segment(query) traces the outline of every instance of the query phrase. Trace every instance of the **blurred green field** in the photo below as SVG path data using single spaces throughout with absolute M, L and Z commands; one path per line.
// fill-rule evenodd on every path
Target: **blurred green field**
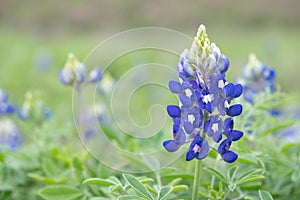
M 300 81 L 298 75 L 300 71 L 298 51 L 300 44 L 300 15 L 297 10 L 299 3 L 291 0 L 284 3 L 280 1 L 266 1 L 238 2 L 230 1 L 226 3 L 221 1 L 207 2 L 194 1 L 189 4 L 176 0 L 176 6 L 171 8 L 168 4 L 157 1 L 150 3 L 144 3 L 137 1 L 124 2 L 94 1 L 90 4 L 79 1 L 70 2 L 48 1 L 42 6 L 38 5 L 33 1 L 25 3 L 5 1 L 1 1 L 0 42 L 0 56 L 1 60 L 0 75 L 0 86 L 9 92 L 14 102 L 21 104 L 26 91 L 38 89 L 43 91 L 46 102 L 62 120 L 71 112 L 71 89 L 62 86 L 57 77 L 57 72 L 63 67 L 67 53 L 72 52 L 82 60 L 97 44 L 110 36 L 125 30 L 137 27 L 155 26 L 173 29 L 193 37 L 200 23 L 205 23 L 210 37 L 230 59 L 231 67 L 227 76 L 230 81 L 242 73 L 242 67 L 246 63 L 249 53 L 255 52 L 258 58 L 277 71 L 277 82 L 284 92 L 298 93 Z M 144 54 L 142 58 L 138 54 L 128 59 L 115 63 L 120 66 L 124 64 L 130 68 L 136 64 L 135 59 L 144 64 L 153 61 L 159 62 L 161 56 L 153 53 Z M 45 53 L 49 60 L 49 67 L 43 71 L 39 70 L 38 61 Z M 172 62 L 175 69 L 178 60 L 174 59 Z

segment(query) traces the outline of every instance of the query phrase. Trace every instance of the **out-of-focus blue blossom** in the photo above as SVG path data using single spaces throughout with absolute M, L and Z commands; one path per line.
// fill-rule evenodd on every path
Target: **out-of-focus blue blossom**
M 15 106 L 10 103 L 9 101 L 9 97 L 7 93 L 2 89 L 0 89 L 0 116 L 3 115 L 7 114 L 11 114 L 14 113 L 15 109 Z
M 102 70 L 98 67 L 93 68 L 91 71 L 90 71 L 88 80 L 92 83 L 96 83 L 102 79 Z
M 11 151 L 14 151 L 18 149 L 18 148 L 22 143 L 22 138 L 17 127 L 11 120 L 7 119 L 1 119 L 0 122 L 0 150 L 7 149 Z
M 177 151 L 184 143 L 191 142 L 190 147 L 186 155 L 186 160 L 189 161 L 195 158 L 200 160 L 205 158 L 213 145 L 208 142 L 209 137 L 215 143 L 221 142 L 219 149 L 227 149 L 226 151 L 218 151 L 222 157 L 227 162 L 234 162 L 239 156 L 235 153 L 224 147 L 224 141 L 230 141 L 230 146 L 232 141 L 238 140 L 242 137 L 243 133 L 237 130 L 233 130 L 233 118 L 224 119 L 226 115 L 233 117 L 240 115 L 242 112 L 242 105 L 239 104 L 231 105 L 232 100 L 239 97 L 243 93 L 243 88 L 241 84 L 228 83 L 225 78 L 225 74 L 229 68 L 230 63 L 227 57 L 221 53 L 218 47 L 208 39 L 204 25 L 200 25 L 198 32 L 189 50 L 184 50 L 180 57 L 178 65 L 179 82 L 173 80 L 169 82 L 169 87 L 171 92 L 178 95 L 180 101 L 180 105 L 169 105 L 167 108 L 168 115 L 173 118 L 173 139 L 165 141 L 163 145 L 167 151 L 172 152 Z M 225 138 L 222 143 L 223 136 Z
M 52 117 L 52 113 L 50 109 L 50 108 L 47 107 L 42 100 L 40 92 L 37 91 L 33 92 L 30 91 L 25 94 L 25 99 L 23 105 L 18 110 L 18 115 L 21 120 L 33 120 L 39 122 L 50 119 Z
M 59 79 L 63 84 L 67 85 L 71 85 L 75 83 L 80 84 L 84 82 L 87 79 L 88 82 L 92 83 L 96 83 L 101 80 L 102 76 L 102 72 L 100 68 L 96 67 L 89 72 L 88 77 L 86 77 L 86 66 L 77 59 L 74 55 L 70 53 L 64 66 L 63 69 L 60 70 L 58 74 Z
M 262 92 L 268 89 L 272 92 L 276 91 L 275 79 L 276 75 L 275 70 L 268 67 L 263 63 L 259 60 L 257 58 L 254 54 L 250 54 L 248 60 L 248 61 L 244 68 L 243 73 L 243 77 L 239 78 L 238 77 L 238 82 L 240 82 L 244 87 L 244 99 L 249 102 L 253 103 L 254 98 L 255 94 Z

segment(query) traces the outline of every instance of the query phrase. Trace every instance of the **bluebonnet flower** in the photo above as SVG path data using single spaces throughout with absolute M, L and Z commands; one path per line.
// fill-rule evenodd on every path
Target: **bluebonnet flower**
M 10 114 L 14 113 L 15 109 L 15 108 L 9 101 L 9 97 L 7 93 L 2 89 L 0 89 L 0 116 L 6 114 Z
M 52 113 L 50 109 L 50 108 L 47 107 L 42 100 L 40 92 L 37 91 L 33 92 L 30 91 L 25 94 L 25 99 L 23 105 L 18 110 L 18 115 L 21 120 L 30 120 L 28 119 L 34 120 L 38 122 L 42 122 L 42 121 L 50 119 L 52 117 Z
M 251 103 L 253 103 L 254 98 L 255 94 L 262 92 L 263 92 L 267 89 L 268 89 L 272 92 L 276 91 L 275 79 L 276 75 L 275 70 L 268 67 L 263 63 L 257 59 L 257 58 L 254 54 L 250 54 L 248 60 L 248 62 L 244 68 L 243 73 L 244 76 L 238 79 L 238 83 L 239 82 L 243 85 L 244 89 L 244 95 L 243 95 L 245 100 Z
M 59 71 L 58 75 L 61 82 L 66 85 L 71 85 L 75 83 L 80 84 L 84 82 L 86 78 L 86 67 L 83 63 L 79 62 L 77 58 L 72 54 L 70 53 L 65 64 L 63 69 Z M 102 76 L 102 72 L 100 68 L 99 67 L 95 67 L 95 68 L 91 70 L 88 76 L 88 82 L 95 83 L 101 80 Z
M 233 151 L 229 151 L 229 147 L 233 141 L 237 141 L 243 136 L 243 132 L 237 130 L 233 130 L 233 117 L 240 115 L 242 112 L 242 105 L 239 104 L 231 105 L 232 100 L 239 97 L 243 93 L 243 88 L 241 84 L 226 83 L 225 74 L 229 68 L 230 63 L 227 57 L 221 53 L 219 48 L 213 43 L 209 41 L 204 25 L 200 25 L 198 32 L 189 50 L 184 50 L 180 57 L 177 69 L 179 76 L 179 82 L 172 80 L 168 83 L 171 92 L 178 95 L 180 101 L 180 105 L 169 105 L 167 108 L 168 115 L 173 119 L 173 139 L 165 141 L 163 145 L 167 151 L 172 152 L 177 151 L 184 143 L 191 142 L 189 149 L 186 154 L 186 160 L 189 161 L 195 158 L 201 160 L 206 157 L 213 146 L 209 142 L 209 137 L 215 143 L 221 143 L 219 146 L 219 153 L 225 161 L 230 163 L 235 161 L 238 156 Z M 229 117 L 224 120 L 225 116 Z
M 12 121 L 8 119 L 3 119 L 5 120 L 0 120 L 0 149 L 7 149 L 11 151 L 13 151 L 17 150 L 20 145 L 22 144 L 22 140 L 21 136 L 17 127 Z

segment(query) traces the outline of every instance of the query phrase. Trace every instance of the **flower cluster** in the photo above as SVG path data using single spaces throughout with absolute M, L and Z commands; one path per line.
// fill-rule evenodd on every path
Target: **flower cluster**
M 248 60 L 248 62 L 244 68 L 243 73 L 243 77 L 238 79 L 238 82 L 242 84 L 244 88 L 244 95 L 243 95 L 245 100 L 251 103 L 253 103 L 254 98 L 255 94 L 262 92 L 268 89 L 272 92 L 274 92 L 276 88 L 275 82 L 275 78 L 276 74 L 274 69 L 269 68 L 264 64 L 260 61 L 257 58 L 254 54 L 250 54 Z
M 7 119 L 1 119 L 0 122 L 0 144 L 1 150 L 6 148 L 11 151 L 15 151 L 21 145 L 22 141 L 21 134 L 20 136 L 19 131 L 17 127 L 11 120 Z
M 173 140 L 166 140 L 163 145 L 167 151 L 172 152 L 178 150 L 181 146 L 187 142 L 191 142 L 188 150 L 186 154 L 186 160 L 189 161 L 195 158 L 200 160 L 206 157 L 211 149 L 215 149 L 213 145 L 207 140 L 211 137 L 215 144 L 220 144 L 217 151 L 225 161 L 230 163 L 235 161 L 238 156 L 235 152 L 231 151 L 230 147 L 233 141 L 237 141 L 243 136 L 243 132 L 234 129 L 234 122 L 232 117 L 240 115 L 242 111 L 242 104 L 231 105 L 231 101 L 242 94 L 243 88 L 241 84 L 235 84 L 226 82 L 225 78 L 225 74 L 228 69 L 230 64 L 228 59 L 215 44 L 210 42 L 204 25 L 200 25 L 197 35 L 194 40 L 190 49 L 182 52 L 178 66 L 179 82 L 173 80 L 169 82 L 169 87 L 171 92 L 178 95 L 180 101 L 180 105 L 168 105 L 167 110 L 168 114 L 173 118 Z M 225 136 L 226 139 L 222 140 Z
M 88 77 L 89 78 L 86 78 L 86 68 L 84 64 L 78 61 L 78 60 L 74 55 L 70 53 L 65 64 L 63 69 L 59 71 L 58 75 L 61 82 L 66 85 L 71 85 L 75 83 L 80 84 L 84 82 L 87 79 L 87 81 L 91 83 L 96 83 L 101 80 L 102 76 L 102 72 L 100 68 L 99 67 L 95 67 L 89 72 Z
M 15 107 L 9 102 L 9 98 L 7 93 L 2 89 L 0 89 L 0 117 L 1 115 L 10 114 L 14 113 L 15 109 Z
M 30 120 L 28 119 L 34 120 L 38 122 L 49 119 L 51 118 L 52 114 L 51 110 L 46 106 L 42 100 L 40 92 L 37 91 L 33 92 L 30 91 L 25 94 L 25 99 L 23 104 L 22 107 L 20 107 L 18 111 L 18 115 L 21 120 Z

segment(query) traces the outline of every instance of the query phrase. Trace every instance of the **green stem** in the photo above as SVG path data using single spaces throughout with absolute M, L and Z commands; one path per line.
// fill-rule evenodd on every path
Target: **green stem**
M 201 168 L 201 160 L 196 160 L 195 167 L 194 180 L 193 187 L 192 200 L 198 200 L 199 192 L 200 188 L 200 184 Z M 209 114 L 206 110 L 204 113 L 204 118 L 203 122 L 204 122 L 209 118 Z M 204 140 L 205 138 L 205 133 L 203 129 L 202 136 Z
M 193 187 L 192 200 L 198 200 L 200 185 L 201 168 L 201 160 L 196 160 L 195 167 L 194 180 Z

